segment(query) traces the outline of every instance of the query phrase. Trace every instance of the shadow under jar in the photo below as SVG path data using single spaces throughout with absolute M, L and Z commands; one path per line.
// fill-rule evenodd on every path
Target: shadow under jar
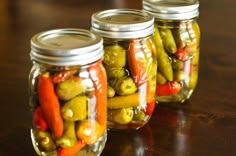
M 198 9 L 199 5 L 198 1 L 194 0 L 189 1 L 179 0 L 166 1 L 164 0 L 143 0 L 143 10 L 149 13 L 154 16 L 155 20 L 155 24 L 154 41 L 156 45 L 157 51 L 157 63 L 158 63 L 156 84 L 157 82 L 156 91 L 156 98 L 157 102 L 183 102 L 190 98 L 196 86 L 198 77 L 200 45 L 200 30 L 198 25 L 197 20 L 199 13 Z
M 107 105 L 108 111 L 108 128 L 113 130 L 130 129 L 138 129 L 147 123 L 151 116 L 155 105 L 156 70 L 157 65 L 156 60 L 156 51 L 152 36 L 154 29 L 154 18 L 150 15 L 140 10 L 130 9 L 113 9 L 109 10 L 106 10 L 93 14 L 91 31 L 99 34 L 103 37 L 104 43 L 104 56 L 103 63 L 107 72 L 108 90 L 107 89 L 108 97 Z
M 31 51 L 30 55 L 33 63 L 29 76 L 29 83 L 30 105 L 32 110 L 33 124 L 31 131 L 31 137 L 34 149 L 38 155 L 53 156 L 92 155 L 96 156 L 100 155 L 105 145 L 107 137 L 106 128 L 107 122 L 106 118 L 107 112 L 106 106 L 107 102 L 106 94 L 107 85 L 105 69 L 102 64 L 103 48 L 103 42 L 101 37 L 94 34 L 87 30 L 79 29 L 57 29 L 39 33 L 32 37 L 31 42 Z

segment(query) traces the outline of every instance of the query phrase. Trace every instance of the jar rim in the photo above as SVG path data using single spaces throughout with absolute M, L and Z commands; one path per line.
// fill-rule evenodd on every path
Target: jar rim
M 195 17 L 199 16 L 199 1 L 197 0 L 143 0 L 142 2 L 143 6 L 143 10 L 151 14 L 156 18 L 161 19 L 180 20 L 195 18 Z
M 154 30 L 154 17 L 147 13 L 141 10 L 133 9 L 111 9 L 107 10 L 101 11 L 94 13 L 92 16 L 91 25 L 91 31 L 95 32 L 99 34 L 104 37 L 113 38 L 126 38 L 124 39 L 133 38 L 137 38 L 144 37 L 148 36 L 152 34 Z
M 103 56 L 103 40 L 100 36 L 95 34 L 88 30 L 83 29 L 71 28 L 65 28 L 63 29 L 55 29 L 41 32 L 35 35 L 31 39 L 31 49 L 30 56 L 32 60 L 43 63 L 54 65 L 81 65 L 88 64 L 95 61 L 99 59 Z

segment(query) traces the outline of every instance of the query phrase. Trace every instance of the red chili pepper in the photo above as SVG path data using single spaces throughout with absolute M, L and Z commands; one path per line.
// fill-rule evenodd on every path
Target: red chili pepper
M 74 146 L 67 148 L 61 148 L 57 150 L 57 155 L 60 156 L 73 156 L 81 150 L 86 144 L 86 143 L 80 140 L 78 140 Z
M 67 71 L 57 72 L 53 77 L 52 79 L 53 83 L 58 83 L 63 81 L 67 79 L 72 75 L 76 73 L 76 70 L 69 70 Z
M 43 131 L 47 130 L 48 129 L 48 125 L 42 113 L 41 108 L 39 105 L 36 109 L 35 109 L 33 118 L 34 126 L 39 129 Z
M 147 106 L 145 113 L 147 115 L 151 115 L 153 112 L 155 108 L 156 102 L 155 104 L 155 100 L 153 100 L 153 101 L 148 103 Z
M 60 104 L 58 99 L 56 95 L 54 90 L 54 86 L 52 81 L 49 76 L 49 73 L 47 73 L 38 76 L 38 95 L 41 108 L 43 114 L 50 128 L 55 136 L 58 137 L 62 136 L 63 132 L 63 120 L 61 116 L 60 109 Z
M 157 95 L 166 96 L 166 95 L 170 95 L 178 93 L 181 89 L 181 85 L 176 81 L 170 81 L 172 82 L 168 82 L 166 83 L 161 85 L 157 85 L 156 92 Z
M 176 57 L 180 60 L 185 61 L 188 57 L 187 53 L 185 48 L 181 47 L 179 48 L 178 48 L 175 54 Z
M 145 56 L 143 50 L 142 52 L 141 45 L 137 42 L 134 41 L 129 44 L 128 57 L 129 68 L 131 72 L 132 76 L 134 80 L 138 87 L 139 86 L 140 86 L 147 81 L 147 70 L 145 66 L 146 64 Z
M 107 108 L 107 78 L 105 70 L 102 65 L 102 61 L 100 59 L 99 61 L 95 63 L 90 65 L 89 70 L 90 78 L 92 79 L 95 89 L 95 93 L 97 101 L 96 104 L 96 119 L 100 125 L 104 128 L 104 130 L 106 129 L 106 125 L 107 119 L 106 120 Z

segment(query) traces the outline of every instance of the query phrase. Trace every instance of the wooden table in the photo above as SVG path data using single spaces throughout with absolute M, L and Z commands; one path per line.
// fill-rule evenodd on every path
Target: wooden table
M 235 18 L 236 10 L 236 0 L 200 0 L 200 15 L 199 22 L 202 34 L 201 43 L 200 68 L 199 79 L 197 87 L 190 100 L 182 104 L 175 103 L 161 104 L 157 106 L 149 124 L 135 132 L 109 132 L 106 146 L 101 156 L 232 156 L 236 155 L 236 100 L 235 96 L 236 82 L 236 22 Z M 95 1 L 83 0 L 0 0 L 0 7 L 0 103 L 0 156 L 31 156 L 36 155 L 32 147 L 29 130 L 31 125 L 31 118 L 28 103 L 28 75 L 32 64 L 29 57 L 30 47 L 30 39 L 34 34 L 49 29 L 71 27 L 89 29 L 90 25 L 90 18 L 93 13 L 97 11 L 113 8 L 132 8 L 141 9 L 141 0 L 97 0 Z

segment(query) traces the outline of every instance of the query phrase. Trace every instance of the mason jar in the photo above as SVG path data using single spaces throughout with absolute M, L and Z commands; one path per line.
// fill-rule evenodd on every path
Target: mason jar
M 157 75 L 156 98 L 157 102 L 183 102 L 190 98 L 197 84 L 198 77 L 200 45 L 200 31 L 199 26 L 197 21 L 199 14 L 199 4 L 197 0 L 188 0 L 190 1 L 182 0 L 173 0 L 169 1 L 161 0 L 143 0 L 143 10 L 149 13 L 154 16 L 155 20 L 155 24 L 154 41 L 156 45 L 157 51 L 157 64 L 158 62 Z
M 107 120 L 106 122 L 107 108 L 107 85 L 105 69 L 102 64 L 103 48 L 103 42 L 102 38 L 88 30 L 67 28 L 68 29 L 59 29 L 51 30 L 39 33 L 32 37 L 31 42 L 31 50 L 30 54 L 33 64 L 29 76 L 29 89 L 30 97 L 29 101 L 32 112 L 32 120 L 31 137 L 34 149 L 38 155 L 50 156 L 54 155 L 62 156 L 87 155 L 100 155 L 105 145 L 107 136 L 106 130 Z
M 151 116 L 155 105 L 156 70 L 157 65 L 156 60 L 156 51 L 152 36 L 154 29 L 154 18 L 150 15 L 140 10 L 132 9 L 112 9 L 98 12 L 92 15 L 92 22 L 91 31 L 96 33 L 102 36 L 104 41 L 104 56 L 103 63 L 107 73 L 107 77 L 108 87 L 107 92 L 108 124 L 108 128 L 113 130 L 130 129 L 138 129 L 147 123 Z

